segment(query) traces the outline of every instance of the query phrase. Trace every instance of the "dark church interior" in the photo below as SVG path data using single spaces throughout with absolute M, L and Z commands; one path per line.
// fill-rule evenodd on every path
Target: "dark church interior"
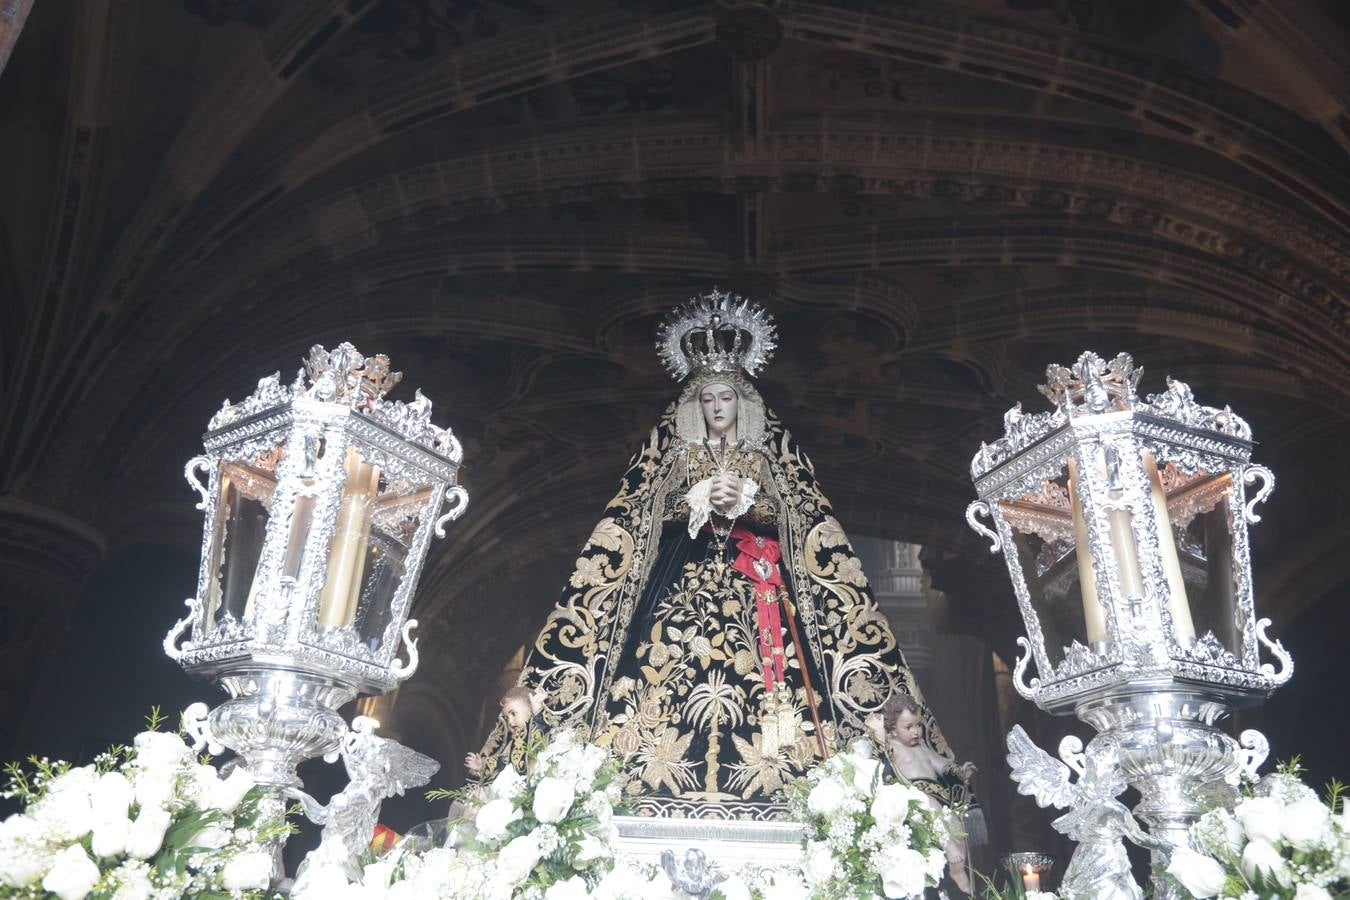
M 1018 722 L 1047 747 L 1082 724 L 1049 715 L 1013 694 L 1008 679 L 1023 629 L 1003 562 L 964 523 L 973 455 L 1015 403 L 1039 412 L 1046 365 L 1127 351 L 1145 368 L 1141 392 L 1163 391 L 1166 374 L 1188 382 L 1201 402 L 1240 412 L 1279 483 L 1251 534 L 1256 607 L 1296 660 L 1292 682 L 1224 727 L 1263 729 L 1275 760 L 1298 756 L 1314 786 L 1350 774 L 1346 652 L 1350 608 L 1350 5 L 1336 0 L 249 0 L 0 0 L 0 758 L 29 754 L 83 760 L 135 730 L 149 709 L 222 697 L 166 658 L 160 643 L 195 588 L 203 522 L 181 474 L 214 411 L 278 369 L 287 381 L 311 345 L 346 342 L 391 360 L 462 440 L 470 509 L 430 551 L 416 594 L 422 669 L 397 693 L 362 701 L 392 736 L 442 762 L 433 787 L 462 785 L 464 754 L 476 750 L 627 461 L 678 389 L 662 370 L 652 342 L 663 311 L 714 285 L 761 301 L 779 321 L 779 352 L 757 385 L 814 461 L 819 481 L 878 582 L 906 583 L 885 609 L 956 752 L 975 761 L 992 842 L 977 861 L 988 871 L 1007 850 L 1070 851 L 1051 819 L 1008 780 L 1003 735 Z M 415 792 L 385 806 L 396 829 L 442 814 Z

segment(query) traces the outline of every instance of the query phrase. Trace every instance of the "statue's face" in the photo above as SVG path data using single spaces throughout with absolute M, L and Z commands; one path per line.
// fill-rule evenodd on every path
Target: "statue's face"
M 526 727 L 532 717 L 529 703 L 523 700 L 506 701 L 502 706 L 502 713 L 509 729 L 513 731 L 518 731 Z
M 894 728 L 895 737 L 903 744 L 910 747 L 917 747 L 923 738 L 923 722 L 921 717 L 905 709 L 899 713 Z
M 736 392 L 731 386 L 720 383 L 712 383 L 704 386 L 700 394 L 700 399 L 709 437 L 716 439 L 725 434 L 729 440 L 735 438 L 738 400 Z

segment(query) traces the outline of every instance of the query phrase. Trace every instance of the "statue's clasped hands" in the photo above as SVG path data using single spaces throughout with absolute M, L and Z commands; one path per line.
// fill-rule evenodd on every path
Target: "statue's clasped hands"
M 740 503 L 743 487 L 742 478 L 731 472 L 724 472 L 713 477 L 709 495 L 711 504 L 718 513 L 725 516 Z

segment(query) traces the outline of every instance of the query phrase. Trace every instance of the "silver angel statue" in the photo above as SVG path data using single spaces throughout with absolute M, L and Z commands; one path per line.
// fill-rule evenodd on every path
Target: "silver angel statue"
M 1129 786 L 1117 764 L 1115 750 L 1099 741 L 1084 754 L 1080 740 L 1069 736 L 1060 744 L 1061 762 L 1037 746 L 1020 726 L 1014 726 L 1007 738 L 1011 776 L 1021 794 L 1033 797 L 1040 807 L 1052 806 L 1069 810 L 1053 822 L 1054 827 L 1078 844 L 1071 858 L 1060 892 L 1068 900 L 1143 900 L 1143 891 L 1133 878 L 1123 838 L 1149 849 L 1157 849 L 1162 842 L 1146 833 L 1128 809 L 1115 798 Z
M 335 866 L 345 871 L 350 881 L 359 876 L 358 858 L 371 842 L 383 800 L 427 783 L 440 767 L 437 762 L 392 740 L 375 736 L 377 721 L 365 716 L 357 716 L 338 751 L 349 778 L 349 784 L 324 806 L 303 790 L 287 788 L 287 796 L 300 802 L 306 817 L 323 827 L 320 845 L 306 857 L 298 870 L 294 891 L 302 891 L 308 876 L 317 867 Z

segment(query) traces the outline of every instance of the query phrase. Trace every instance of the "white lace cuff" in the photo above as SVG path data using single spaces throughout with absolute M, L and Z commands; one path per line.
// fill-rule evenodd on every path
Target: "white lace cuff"
M 714 511 L 710 498 L 711 486 L 714 479 L 710 477 L 695 484 L 689 491 L 686 498 L 690 510 L 689 519 L 689 534 L 692 539 L 709 519 Z M 753 479 L 743 478 L 740 499 L 733 508 L 726 513 L 727 517 L 733 519 L 745 514 L 752 507 L 759 488 L 758 484 Z

